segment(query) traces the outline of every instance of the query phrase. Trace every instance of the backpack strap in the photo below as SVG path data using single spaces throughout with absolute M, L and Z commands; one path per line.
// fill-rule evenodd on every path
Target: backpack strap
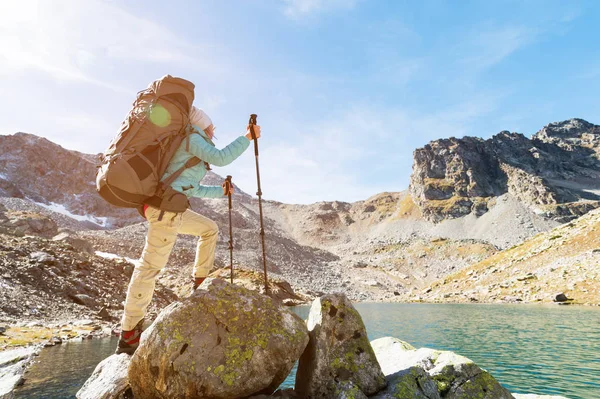
M 167 179 L 160 183 L 162 187 L 161 189 L 163 192 L 165 188 L 169 186 L 182 174 L 184 170 L 195 166 L 202 162 L 202 160 L 195 156 L 186 161 L 186 163 L 177 170 L 170 175 Z
M 173 212 L 183 212 L 189 206 L 189 202 L 184 194 L 172 188 L 171 184 L 181 175 L 183 171 L 196 165 L 202 162 L 198 157 L 192 157 L 181 167 L 172 174 L 165 180 L 161 182 L 157 193 L 153 196 L 146 199 L 143 203 L 156 207 L 162 211 L 167 210 Z M 181 201 L 179 201 L 181 198 L 174 202 L 173 199 L 177 195 L 185 199 L 185 204 Z M 161 221 L 163 213 L 161 212 L 158 220 Z

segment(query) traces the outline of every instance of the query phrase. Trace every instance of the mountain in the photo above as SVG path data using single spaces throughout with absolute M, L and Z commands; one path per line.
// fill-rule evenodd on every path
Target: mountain
M 530 139 L 521 134 L 503 131 L 487 140 L 472 137 L 454 138 L 433 141 L 424 147 L 415 151 L 413 169 L 410 185 L 410 191 L 425 218 L 435 222 L 467 215 L 472 213 L 480 217 L 493 206 L 499 196 L 509 193 L 534 212 L 560 222 L 567 222 L 600 206 L 600 127 L 579 118 L 548 124 Z
M 115 208 L 98 196 L 95 187 L 95 177 L 97 165 L 96 156 L 68 150 L 44 138 L 25 133 L 17 133 L 13 135 L 0 136 L 0 196 L 25 199 L 49 209 L 69 216 L 83 223 L 83 227 L 92 228 L 121 226 L 133 222 L 136 216 L 136 211 Z
M 488 140 L 473 138 L 438 140 L 416 151 L 410 189 L 402 192 L 381 193 L 365 200 L 352 203 L 337 201 L 298 205 L 263 200 L 267 265 L 270 275 L 286 280 L 301 294 L 310 298 L 324 293 L 342 291 L 352 300 L 388 301 L 417 294 L 435 282 L 467 266 L 484 260 L 498 252 L 558 226 L 562 222 L 597 206 L 594 177 L 598 174 L 598 127 L 581 120 L 574 119 L 547 126 L 530 139 L 518 134 L 503 132 Z M 0 136 L 0 203 L 6 207 L 9 215 L 26 212 L 28 220 L 36 220 L 36 214 L 51 218 L 60 229 L 69 229 L 91 244 L 95 250 L 135 259 L 140 255 L 148 226 L 136 211 L 112 207 L 101 199 L 95 192 L 96 156 L 65 149 L 45 139 L 30 134 L 18 133 L 11 136 Z M 260 222 L 257 199 L 238 190 L 233 199 L 234 269 L 262 270 L 262 252 L 259 237 Z M 179 293 L 186 291 L 196 248 L 196 238 L 181 235 L 160 280 L 165 286 Z M 217 247 L 215 267 L 229 267 L 229 219 L 226 199 L 193 199 L 192 208 L 217 222 L 221 232 Z M 211 172 L 205 177 L 204 184 L 220 184 L 224 178 Z M 20 215 L 14 221 L 28 228 Z

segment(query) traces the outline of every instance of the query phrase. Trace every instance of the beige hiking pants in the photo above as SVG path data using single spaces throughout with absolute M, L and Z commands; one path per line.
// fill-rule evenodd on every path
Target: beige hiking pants
M 128 289 L 122 323 L 122 330 L 132 330 L 135 326 L 145 315 L 152 298 L 155 286 L 155 281 L 159 272 L 167 263 L 178 233 L 199 236 L 193 273 L 195 277 L 206 277 L 214 264 L 215 249 L 218 237 L 218 227 L 215 222 L 188 209 L 183 213 L 164 212 L 161 220 L 159 221 L 160 210 L 150 207 L 146 211 L 146 217 L 149 223 L 145 246 L 140 259 L 134 270 Z

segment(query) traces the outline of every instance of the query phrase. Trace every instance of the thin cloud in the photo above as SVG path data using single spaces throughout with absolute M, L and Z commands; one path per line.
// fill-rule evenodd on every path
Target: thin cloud
M 338 9 L 351 9 L 355 7 L 359 0 L 284 0 L 285 7 L 284 12 L 289 18 L 299 18 L 322 12 L 335 10 Z
M 531 44 L 537 39 L 539 33 L 538 29 L 521 26 L 506 26 L 503 27 L 473 32 L 473 39 L 467 41 L 465 51 L 468 54 L 461 60 L 461 64 L 471 70 L 475 70 L 479 71 L 487 69 L 499 63 L 518 50 Z
M 40 0 L 9 1 L 3 8 L 0 27 L 0 46 L 3 50 L 0 56 L 0 73 L 6 75 L 24 68 L 30 68 L 45 72 L 55 79 L 80 81 L 120 92 L 132 92 L 127 88 L 100 76 L 112 75 L 115 63 L 129 61 L 171 64 L 176 63 L 183 64 L 197 61 L 191 54 L 198 54 L 198 46 L 192 45 L 178 37 L 167 28 L 153 21 L 139 17 L 112 3 L 100 1 L 57 0 L 52 2 Z M 211 68 L 208 62 L 195 62 L 202 68 L 208 68 L 213 72 L 220 70 L 221 65 Z

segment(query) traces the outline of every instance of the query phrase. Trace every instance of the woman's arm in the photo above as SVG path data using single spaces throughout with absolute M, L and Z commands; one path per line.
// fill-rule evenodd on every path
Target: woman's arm
M 224 196 L 224 189 L 220 186 L 198 185 L 194 190 L 193 197 L 208 198 L 220 198 Z
M 231 163 L 241 155 L 250 145 L 250 141 L 247 137 L 241 136 L 225 147 L 219 150 L 208 143 L 198 134 L 191 134 L 189 149 L 190 153 L 204 161 L 216 166 L 225 166 Z

